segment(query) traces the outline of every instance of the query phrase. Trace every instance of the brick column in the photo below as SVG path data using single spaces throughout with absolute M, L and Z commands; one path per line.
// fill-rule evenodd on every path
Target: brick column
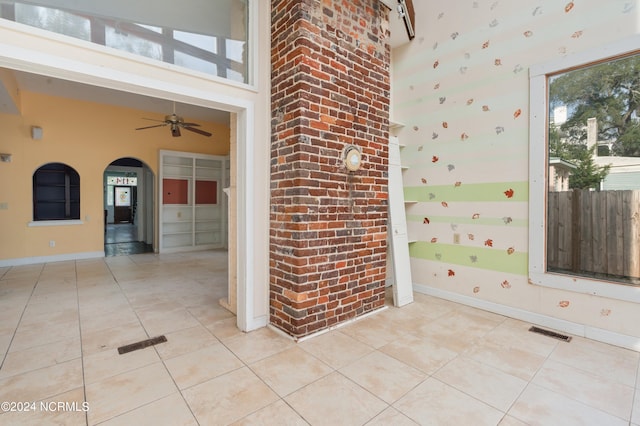
M 301 337 L 371 311 L 383 306 L 386 268 L 388 132 L 390 93 L 388 29 L 388 10 L 377 0 L 272 0 L 272 117 L 270 247 L 270 322 L 295 337 Z M 356 171 L 348 171 L 343 162 L 345 150 L 353 145 L 362 152 L 362 167 Z

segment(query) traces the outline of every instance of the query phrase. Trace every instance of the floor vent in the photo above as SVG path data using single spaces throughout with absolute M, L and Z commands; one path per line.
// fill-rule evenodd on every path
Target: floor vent
M 569 336 L 558 333 L 548 330 L 543 329 L 533 326 L 531 327 L 530 327 L 529 331 L 544 335 L 550 337 L 567 342 L 570 342 L 572 338 Z
M 118 352 L 119 354 L 123 354 L 155 345 L 160 343 L 167 342 L 166 336 L 162 335 L 153 338 L 119 347 Z

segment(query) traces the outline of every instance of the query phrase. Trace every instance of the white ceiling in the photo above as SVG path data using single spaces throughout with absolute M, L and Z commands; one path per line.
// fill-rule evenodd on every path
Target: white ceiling
M 167 115 L 173 112 L 173 101 L 134 94 L 104 88 L 20 71 L 11 71 L 15 77 L 19 90 L 90 102 L 98 102 L 104 104 L 130 108 Z M 219 123 L 229 125 L 229 113 L 227 112 L 180 103 L 175 103 L 175 109 L 176 113 L 189 119 Z M 13 101 L 5 89 L 4 91 L 0 80 L 0 113 L 15 114 L 15 108 Z

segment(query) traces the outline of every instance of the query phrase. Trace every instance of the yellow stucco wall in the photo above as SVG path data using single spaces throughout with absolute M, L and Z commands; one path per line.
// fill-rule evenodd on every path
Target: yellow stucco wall
M 0 163 L 0 203 L 6 203 L 7 209 L 0 210 L 0 260 L 102 251 L 104 242 L 103 208 L 103 172 L 113 160 L 124 157 L 132 157 L 142 161 L 154 172 L 156 189 L 160 150 L 174 150 L 226 156 L 229 151 L 229 126 L 192 120 L 185 116 L 186 121 L 196 121 L 213 134 L 210 139 L 190 132 L 183 132 L 181 137 L 173 138 L 166 127 L 139 131 L 133 129 L 152 124 L 141 117 L 163 119 L 163 115 L 142 111 L 25 92 L 20 95 L 23 115 L 0 114 L 0 152 L 13 154 L 11 163 Z M 51 162 L 62 162 L 72 167 L 79 173 L 81 181 L 81 219 L 84 223 L 77 225 L 29 227 L 33 215 L 32 200 L 32 175 L 38 167 Z M 31 125 L 43 128 L 43 138 L 38 140 L 31 139 Z M 50 240 L 55 241 L 55 247 L 50 247 Z

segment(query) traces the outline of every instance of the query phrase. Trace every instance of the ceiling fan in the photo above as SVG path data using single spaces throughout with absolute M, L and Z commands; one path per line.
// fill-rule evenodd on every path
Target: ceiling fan
M 177 137 L 181 136 L 180 129 L 187 130 L 208 137 L 212 136 L 212 133 L 200 129 L 194 128 L 201 126 L 196 123 L 192 123 L 184 122 L 184 119 L 175 113 L 175 102 L 173 108 L 173 113 L 165 116 L 164 120 L 159 120 L 147 118 L 142 119 L 154 121 L 162 123 L 160 124 L 137 128 L 134 130 L 141 130 L 158 127 L 170 126 L 171 133 L 173 137 Z

